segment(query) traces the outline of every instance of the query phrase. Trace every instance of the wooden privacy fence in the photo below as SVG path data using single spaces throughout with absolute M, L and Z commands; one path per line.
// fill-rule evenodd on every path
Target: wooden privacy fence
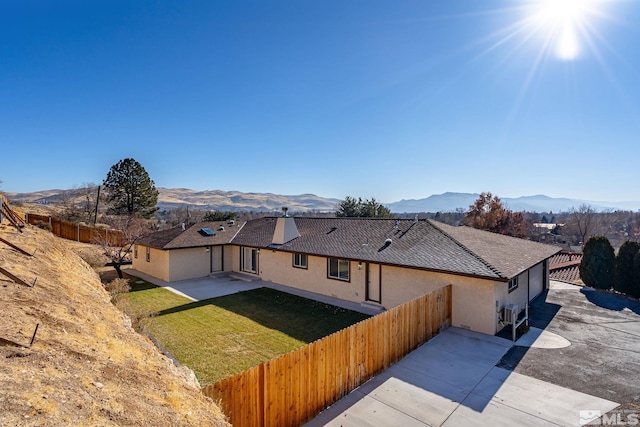
M 304 423 L 366 381 L 398 361 L 407 354 L 451 325 L 451 284 L 444 288 L 423 296 L 363 321 L 309 344 L 302 348 L 220 381 L 203 389 L 204 394 L 220 403 L 233 426 L 295 426 Z
M 52 233 L 59 237 L 71 240 L 87 243 L 101 243 L 108 242 L 109 246 L 121 246 L 123 242 L 123 233 L 119 230 L 111 230 L 100 228 L 86 226 L 66 221 L 53 217 L 27 213 L 26 216 L 26 223 L 33 224 L 40 222 L 48 223 L 52 229 Z

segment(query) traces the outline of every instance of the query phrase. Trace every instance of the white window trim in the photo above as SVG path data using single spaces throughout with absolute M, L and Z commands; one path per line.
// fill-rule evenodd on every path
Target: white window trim
M 508 292 L 510 293 L 514 291 L 518 288 L 519 285 L 518 280 L 518 276 L 517 276 L 508 281 Z
M 292 259 L 293 257 L 292 263 L 293 267 L 303 269 L 308 269 L 308 257 L 306 254 L 300 253 L 293 253 Z M 295 262 L 297 258 L 299 262 Z M 300 262 L 304 259 L 304 263 Z

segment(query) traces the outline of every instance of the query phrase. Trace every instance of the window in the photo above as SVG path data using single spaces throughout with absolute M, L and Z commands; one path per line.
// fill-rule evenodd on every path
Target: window
M 518 278 L 516 275 L 516 277 L 511 279 L 508 284 L 508 291 L 509 293 L 513 291 L 518 288 Z
M 330 258 L 328 261 L 328 277 L 341 280 L 349 281 L 350 265 L 349 261 L 335 258 Z
M 294 253 L 293 256 L 293 265 L 294 267 L 306 269 L 308 265 L 307 262 L 307 256 L 306 254 Z
M 243 247 L 241 252 L 242 258 L 242 271 L 252 273 L 257 273 L 258 253 L 257 249 L 245 247 Z
M 146 261 L 149 262 L 150 262 L 150 247 L 146 247 Z
M 138 244 L 134 245 L 134 258 L 138 259 L 138 245 L 136 245 Z

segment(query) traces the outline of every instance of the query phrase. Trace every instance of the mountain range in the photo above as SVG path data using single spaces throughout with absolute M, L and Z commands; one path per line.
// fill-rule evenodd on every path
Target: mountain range
M 631 210 L 635 211 L 640 209 L 640 201 L 611 202 L 601 201 L 595 201 L 567 198 L 554 198 L 544 195 L 535 195 L 513 198 L 500 198 L 506 208 L 515 211 L 542 212 L 564 212 L 584 204 L 589 206 L 598 211 L 609 210 Z M 479 194 L 475 193 L 458 193 L 449 192 L 430 196 L 426 198 L 403 200 L 387 204 L 392 212 L 400 213 L 411 212 L 447 212 L 459 209 L 467 210 L 472 203 L 478 198 Z
M 341 200 L 333 198 L 326 198 L 312 194 L 290 195 L 282 195 L 271 193 L 248 193 L 236 191 L 211 190 L 199 191 L 182 188 L 159 188 L 158 206 L 161 210 L 187 206 L 203 210 L 236 211 L 277 211 L 286 206 L 292 212 L 334 212 Z M 597 210 L 640 210 L 640 201 L 612 202 L 594 201 L 566 198 L 554 198 L 543 195 L 535 195 L 512 198 L 501 198 L 505 206 L 514 211 L 545 212 L 562 212 L 586 204 Z M 460 209 L 465 211 L 479 197 L 478 193 L 460 193 L 448 192 L 419 199 L 409 199 L 385 204 L 394 213 L 423 212 L 450 212 Z M 48 204 L 59 204 L 64 198 L 81 201 L 86 193 L 86 189 L 76 189 L 72 190 L 47 190 L 29 193 L 4 193 L 11 200 L 17 202 Z

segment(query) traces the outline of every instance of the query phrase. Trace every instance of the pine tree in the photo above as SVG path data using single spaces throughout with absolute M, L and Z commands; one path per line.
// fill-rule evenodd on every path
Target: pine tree
M 148 174 L 142 165 L 132 158 L 126 158 L 111 167 L 103 184 L 108 196 L 107 200 L 110 204 L 109 212 L 118 215 L 135 215 L 144 218 L 151 218 L 157 210 L 157 204 L 158 192 Z

